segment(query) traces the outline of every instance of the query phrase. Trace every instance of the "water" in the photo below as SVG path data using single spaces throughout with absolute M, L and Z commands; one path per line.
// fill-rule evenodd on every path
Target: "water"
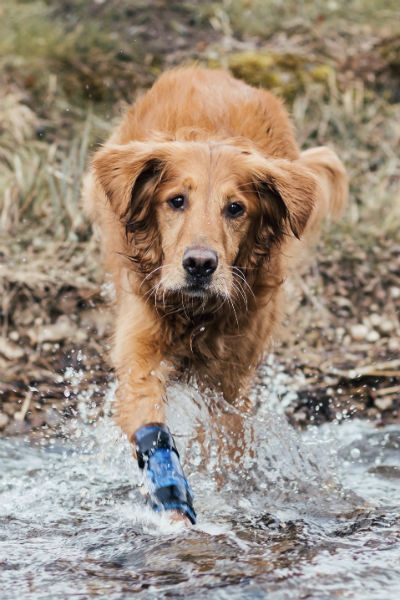
M 275 405 L 266 402 L 247 420 L 243 436 L 234 438 L 231 433 L 241 417 L 222 402 L 177 387 L 169 394 L 174 400 L 169 417 L 194 493 L 199 518 L 197 527 L 187 529 L 145 508 L 140 489 L 140 475 L 127 444 L 108 418 L 94 425 L 86 425 L 80 420 L 67 422 L 65 440 L 0 439 L 0 600 L 29 598 L 41 600 L 106 598 L 112 600 L 127 598 L 250 599 L 350 598 L 397 600 L 400 595 L 400 427 L 391 425 L 379 430 L 366 422 L 352 421 L 312 428 L 302 434 L 293 432 Z M 267 394 L 260 388 L 254 393 Z

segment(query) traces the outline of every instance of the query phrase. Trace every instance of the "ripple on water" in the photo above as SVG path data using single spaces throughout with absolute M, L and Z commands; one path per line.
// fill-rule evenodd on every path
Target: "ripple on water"
M 266 598 L 329 598 L 336 597 L 397 600 L 400 592 L 400 482 L 398 471 L 400 452 L 400 427 L 392 426 L 377 430 L 367 423 L 355 421 L 312 428 L 302 434 L 293 431 L 280 413 L 264 403 L 255 416 L 247 418 L 242 439 L 234 438 L 238 414 L 222 402 L 176 387 L 170 392 L 174 408 L 168 415 L 194 491 L 199 519 L 198 527 L 188 530 L 145 508 L 140 491 L 140 476 L 127 444 L 107 418 L 93 426 L 82 425 L 80 421 L 70 422 L 65 440 L 35 444 L 19 439 L 0 439 L 0 559 L 2 600 L 27 597 L 33 600 L 76 598 L 206 598 Z

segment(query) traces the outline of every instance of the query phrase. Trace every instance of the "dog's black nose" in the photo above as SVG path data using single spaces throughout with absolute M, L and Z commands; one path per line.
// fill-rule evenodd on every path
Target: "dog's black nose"
M 213 250 L 208 248 L 197 246 L 199 247 L 191 247 L 186 249 L 183 255 L 182 263 L 183 267 L 191 277 L 198 280 L 207 278 L 211 276 L 217 268 L 218 264 L 218 254 Z

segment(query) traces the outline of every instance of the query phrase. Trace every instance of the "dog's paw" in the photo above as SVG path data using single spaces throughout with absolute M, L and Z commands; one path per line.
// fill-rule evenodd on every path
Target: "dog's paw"
M 192 527 L 193 524 L 187 516 L 187 515 L 181 513 L 177 511 L 166 511 L 166 513 L 168 520 L 172 523 L 182 523 L 186 528 Z
M 148 494 L 148 499 L 155 511 L 167 511 L 177 515 L 176 520 L 186 520 L 192 524 L 196 523 L 196 515 L 193 505 L 193 494 L 182 468 L 174 441 L 167 427 L 161 424 L 150 424 L 139 429 L 135 435 L 136 449 L 139 467 L 143 469 L 145 488 Z

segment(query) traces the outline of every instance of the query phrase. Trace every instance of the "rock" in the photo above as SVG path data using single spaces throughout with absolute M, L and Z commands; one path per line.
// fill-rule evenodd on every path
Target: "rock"
M 31 427 L 34 429 L 41 427 L 45 422 L 45 416 L 43 412 L 39 412 L 35 414 L 34 414 L 30 420 Z
M 26 433 L 30 428 L 27 422 L 25 421 L 13 421 L 7 426 L 5 431 L 7 435 L 16 435 Z
M 303 410 L 299 410 L 293 414 L 293 418 L 294 418 L 296 422 L 303 423 L 307 421 L 307 415 L 305 411 Z
M 376 420 L 378 412 L 376 408 L 375 407 L 371 407 L 367 409 L 366 413 L 368 418 L 372 420 Z
M 388 341 L 388 349 L 392 352 L 396 352 L 400 351 L 400 340 L 396 338 L 393 338 Z
M 394 330 L 394 326 L 392 322 L 386 317 L 377 313 L 373 313 L 369 316 L 368 321 L 371 327 L 384 334 L 389 334 Z M 368 340 L 368 335 L 367 338 Z
M 24 356 L 24 350 L 20 347 L 12 342 L 8 341 L 5 337 L 0 337 L 0 353 L 7 359 L 11 361 L 18 360 Z
M 343 339 L 346 333 L 345 329 L 342 327 L 338 327 L 336 330 L 336 336 L 339 341 Z
M 62 417 L 61 413 L 55 409 L 51 408 L 49 408 L 45 410 L 44 416 L 44 420 L 47 425 L 51 428 L 55 427 L 60 424 Z
M 393 406 L 393 402 L 392 398 L 388 397 L 379 397 L 381 398 L 376 398 L 374 402 L 375 406 L 381 411 L 384 411 L 389 409 Z
M 366 337 L 366 340 L 371 343 L 373 343 L 377 342 L 380 338 L 380 334 L 375 330 L 370 330 L 372 331 L 369 331 Z
M 375 327 L 379 327 L 382 321 L 382 316 L 376 313 L 374 313 L 370 315 L 369 320 L 372 326 Z
M 4 414 L 5 413 L 10 416 L 13 416 L 18 405 L 15 400 L 15 402 L 3 402 L 2 406 L 2 410 Z
M 4 427 L 8 424 L 9 418 L 6 414 L 2 413 L 0 413 L 0 430 L 6 428 Z
M 360 341 L 365 340 L 368 334 L 368 327 L 362 324 L 355 324 L 357 325 L 352 325 L 350 329 L 350 334 L 353 340 L 356 341 Z
M 84 331 L 79 330 L 67 315 L 61 315 L 54 324 L 42 325 L 32 329 L 29 332 L 30 339 L 32 344 L 47 342 L 60 342 L 64 340 L 79 342 L 85 341 L 86 335 Z
M 394 329 L 392 322 L 386 319 L 382 319 L 380 325 L 379 324 L 379 329 L 382 333 L 387 334 L 391 333 Z
M 390 288 L 390 294 L 392 298 L 392 299 L 396 299 L 400 298 L 400 288 L 398 287 L 394 287 L 394 286 Z

